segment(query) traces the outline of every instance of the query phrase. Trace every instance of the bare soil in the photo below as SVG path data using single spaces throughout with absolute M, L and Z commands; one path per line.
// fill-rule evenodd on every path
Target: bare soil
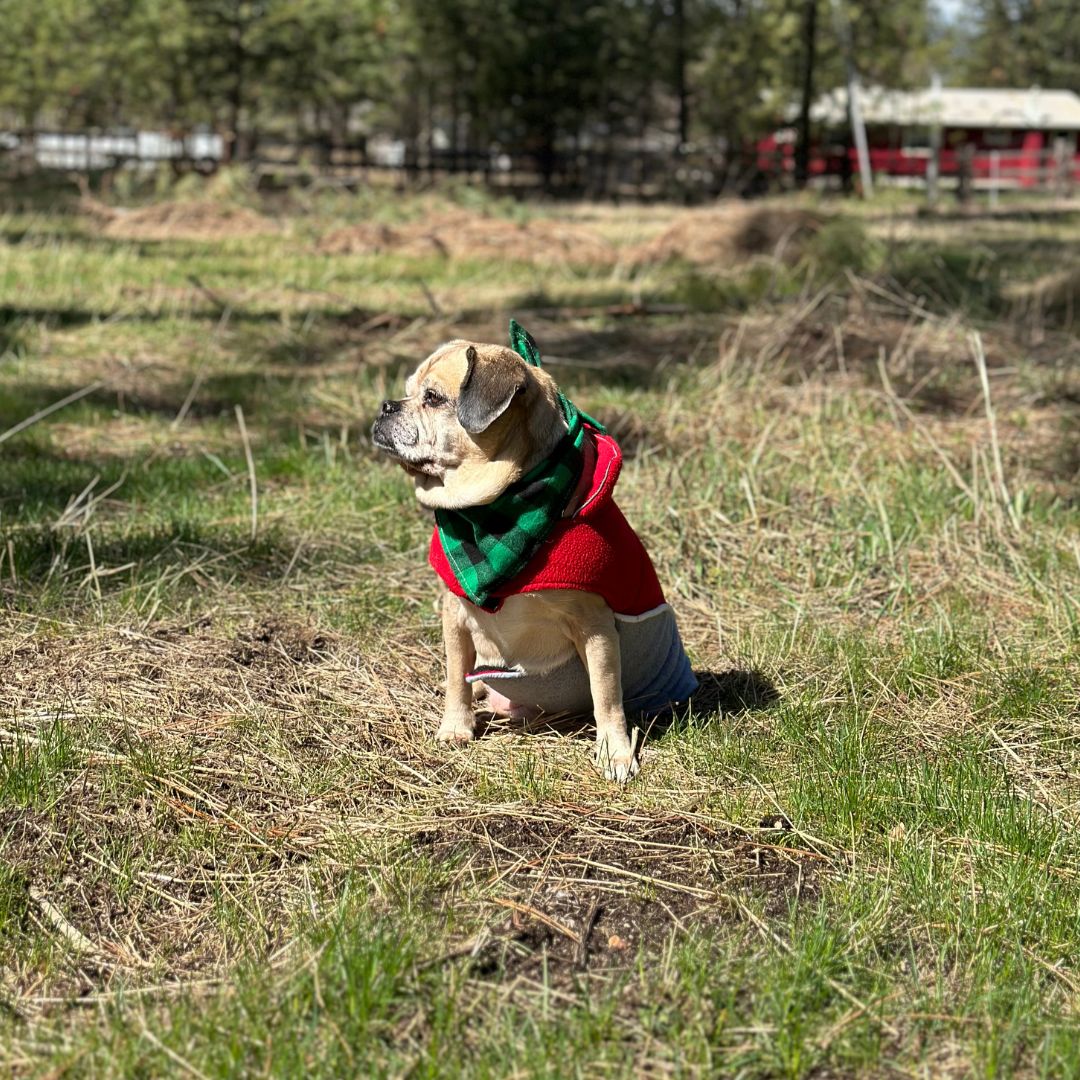
M 549 976 L 567 982 L 584 970 L 616 971 L 657 956 L 677 932 L 706 932 L 723 924 L 748 923 L 748 903 L 759 905 L 767 915 L 776 915 L 817 896 L 825 862 L 818 853 L 783 845 L 783 831 L 763 830 L 760 836 L 688 815 L 607 812 L 567 806 L 555 817 L 550 808 L 536 814 L 493 814 L 450 822 L 445 828 L 416 833 L 413 844 L 459 863 L 458 878 L 492 883 L 491 905 L 508 911 L 472 949 L 477 974 L 506 977 L 546 970 Z

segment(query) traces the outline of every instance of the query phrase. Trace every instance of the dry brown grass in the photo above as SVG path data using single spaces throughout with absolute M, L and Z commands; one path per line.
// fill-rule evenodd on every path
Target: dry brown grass
M 826 218 L 821 212 L 795 207 L 779 208 L 729 204 L 720 208 L 687 212 L 655 239 L 640 245 L 634 256 L 638 263 L 661 262 L 678 257 L 702 266 L 724 267 L 733 262 L 760 255 L 794 263 L 803 253 L 806 241 L 820 229 Z
M 13 482 L 42 486 L 42 506 L 8 524 L 0 552 L 0 743 L 14 795 L 0 814 L 0 902 L 9 904 L 2 999 L 16 1031 L 0 1059 L 29 1069 L 43 1046 L 61 1064 L 113 1026 L 122 987 L 140 1023 L 207 1074 L 209 1050 L 175 1024 L 174 996 L 211 1011 L 234 998 L 250 961 L 269 1010 L 309 992 L 331 1024 L 345 1022 L 305 929 L 357 911 L 418 941 L 401 1012 L 387 1011 L 387 1042 L 423 1059 L 441 1000 L 471 1003 L 459 1044 L 481 1048 L 511 1004 L 524 1017 L 503 1051 L 533 1022 L 575 1024 L 585 989 L 612 1014 L 610 1041 L 633 1048 L 624 1070 L 678 1073 L 684 1046 L 770 1076 L 791 1065 L 775 1048 L 790 1035 L 809 1069 L 872 1073 L 885 1059 L 971 1072 L 980 1040 L 999 1029 L 997 972 L 1009 957 L 1008 987 L 1048 1010 L 1070 1010 L 1072 897 L 1046 893 L 1076 880 L 1075 652 L 1077 371 L 1069 332 L 942 313 L 883 273 L 844 273 L 826 283 L 781 266 L 824 220 L 796 206 L 768 221 L 744 206 L 705 211 L 547 208 L 521 225 L 469 211 L 338 236 L 343 251 L 392 251 L 378 280 L 357 279 L 284 229 L 276 262 L 230 247 L 228 270 L 187 287 L 148 282 L 146 263 L 183 282 L 185 252 L 113 250 L 108 264 L 131 276 L 87 300 L 65 266 L 33 310 L 77 308 L 28 335 L 6 376 L 12 400 L 29 384 L 32 410 L 72 386 L 104 381 L 107 388 L 8 443 Z M 482 717 L 482 738 L 463 751 L 434 745 L 443 670 L 423 547 L 429 525 L 400 480 L 363 442 L 377 401 L 398 392 L 402 373 L 445 337 L 504 340 L 507 309 L 538 284 L 567 291 L 522 316 L 575 402 L 609 424 L 627 452 L 619 502 L 652 551 L 704 686 L 687 715 L 646 735 L 640 780 L 617 792 L 589 765 L 590 733 L 577 719 L 526 727 Z M 768 290 L 655 312 L 629 294 L 670 278 L 667 258 L 701 260 L 700 277 L 741 259 Z M 590 274 L 508 267 L 504 253 L 542 240 L 548 225 L 559 230 L 543 258 L 574 260 L 577 234 Z M 259 498 L 255 544 L 236 403 L 246 415 Z M 97 474 L 91 496 L 124 478 L 105 503 L 63 508 Z M 993 425 L 972 351 L 977 324 L 987 362 Z M 631 280 L 612 271 L 646 249 L 650 269 Z M 479 253 L 492 272 L 454 275 L 453 262 Z M 1025 911 L 1025 953 L 1014 945 L 1010 904 Z M 41 243 L 15 252 L 32 268 L 48 253 Z
M 161 240 L 178 239 L 194 241 L 214 241 L 265 235 L 276 231 L 277 226 L 261 213 L 235 203 L 206 199 L 189 199 L 162 202 L 139 208 L 113 207 L 84 194 L 80 202 L 82 212 L 96 222 L 102 234 L 112 238 L 128 240 Z
M 619 237 L 612 230 L 617 223 L 585 219 L 533 217 L 517 222 L 466 211 L 434 213 L 417 222 L 394 224 L 370 223 L 348 226 L 328 233 L 320 241 L 317 249 L 326 254 L 365 254 L 394 253 L 413 256 L 439 255 L 452 259 L 514 260 L 545 268 L 566 265 L 595 268 L 643 265 L 681 259 L 700 265 L 723 266 L 761 254 L 795 262 L 804 249 L 805 241 L 821 227 L 825 215 L 808 209 L 727 205 L 722 208 L 681 213 L 672 224 L 660 215 L 648 226 L 652 235 L 635 241 L 633 228 Z
M 1075 266 L 1042 276 L 1033 282 L 1014 285 L 1006 290 L 1005 296 L 1017 305 L 1018 317 L 1041 321 L 1047 315 L 1070 326 L 1080 323 L 1080 266 Z
M 33 898 L 28 917 L 67 943 L 44 977 L 31 957 L 6 969 L 3 985 L 10 1006 L 29 1018 L 76 999 L 92 1004 L 116 985 L 166 996 L 174 985 L 209 986 L 228 973 L 234 951 L 245 946 L 227 913 L 237 905 L 255 909 L 271 954 L 287 947 L 284 935 L 295 913 L 332 890 L 345 865 L 380 867 L 390 848 L 443 861 L 455 868 L 440 902 L 464 904 L 484 929 L 448 949 L 469 954 L 480 968 L 534 981 L 545 967 L 556 986 L 571 987 L 580 970 L 608 976 L 633 966 L 640 948 L 661 949 L 676 930 L 748 922 L 743 900 L 755 896 L 777 910 L 814 897 L 830 860 L 817 851 L 778 842 L 771 820 L 761 836 L 689 810 L 603 808 L 593 797 L 604 785 L 585 766 L 588 739 L 569 749 L 564 726 L 533 732 L 526 749 L 514 724 L 489 722 L 483 743 L 462 754 L 436 750 L 427 736 L 425 699 L 431 698 L 441 663 L 433 648 L 394 642 L 393 653 L 364 651 L 312 625 L 273 617 L 254 622 L 204 617 L 193 623 L 155 623 L 88 634 L 56 622 L 45 636 L 27 623 L 9 622 L 1 665 L 0 742 L 7 747 L 39 748 L 52 721 L 72 731 L 74 767 L 51 810 L 0 810 L 6 858 Z M 494 795 L 488 771 L 505 756 L 530 759 L 533 777 L 552 795 L 540 806 Z
M 430 215 L 420 222 L 394 224 L 367 223 L 345 227 L 329 233 L 319 241 L 318 250 L 326 254 L 376 254 L 386 252 L 415 256 L 438 255 L 454 259 L 512 260 L 543 266 L 570 264 L 588 266 L 613 265 L 620 258 L 618 250 L 586 226 L 537 217 L 517 222 L 465 211 Z

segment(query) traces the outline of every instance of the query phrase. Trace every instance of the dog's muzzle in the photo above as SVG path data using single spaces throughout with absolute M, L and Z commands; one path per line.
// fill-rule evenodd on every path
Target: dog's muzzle
M 418 437 L 415 427 L 409 424 L 403 412 L 403 402 L 395 400 L 384 400 L 380 408 L 380 413 L 372 426 L 372 441 L 379 448 L 395 454 L 400 447 L 408 447 L 416 445 Z

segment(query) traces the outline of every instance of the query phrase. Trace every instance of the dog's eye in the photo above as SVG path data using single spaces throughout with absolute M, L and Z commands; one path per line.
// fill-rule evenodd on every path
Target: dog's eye
M 422 398 L 422 405 L 429 407 L 436 407 L 445 403 L 446 398 L 433 389 L 429 388 L 424 390 Z

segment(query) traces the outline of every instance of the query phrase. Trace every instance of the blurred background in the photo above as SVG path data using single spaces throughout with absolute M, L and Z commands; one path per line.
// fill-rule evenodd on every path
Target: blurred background
M 244 162 L 265 188 L 318 183 L 348 187 L 385 180 L 416 186 L 447 175 L 517 193 L 696 200 L 813 185 L 849 191 L 873 183 L 925 186 L 933 199 L 938 176 L 966 197 L 969 187 L 1065 190 L 1076 179 L 1076 133 L 1080 126 L 1080 21 L 1070 0 L 864 0 L 534 0 L 424 2 L 372 0 L 0 0 L 0 174 L 9 178 L 45 169 L 76 170 L 105 183 L 166 165 L 177 174 Z

